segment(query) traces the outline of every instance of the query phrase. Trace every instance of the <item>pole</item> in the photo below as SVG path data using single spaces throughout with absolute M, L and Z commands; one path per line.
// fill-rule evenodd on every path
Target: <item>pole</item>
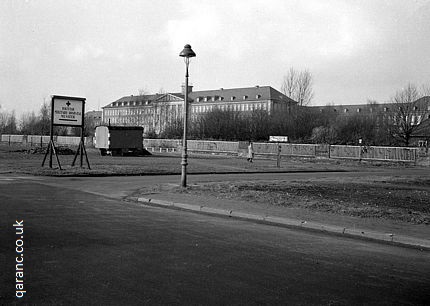
M 186 69 L 185 78 L 185 82 L 184 105 L 184 119 L 183 117 L 184 123 L 183 138 L 182 149 L 181 172 L 181 186 L 186 188 L 187 184 L 187 164 L 188 166 L 187 159 L 187 136 L 188 114 L 188 79 L 189 75 L 188 72 L 189 58 L 185 58 Z
M 51 114 L 50 131 L 50 142 L 52 145 L 52 147 L 50 151 L 49 163 L 49 167 L 52 168 L 52 158 L 54 143 L 53 139 L 54 131 L 53 119 L 54 117 L 54 96 L 52 96 L 51 99 Z M 47 150 L 49 150 L 49 144 Z
M 80 161 L 80 166 L 82 169 L 83 165 L 83 159 L 84 149 L 83 151 L 84 143 L 84 135 L 85 117 L 85 111 L 84 107 L 85 101 L 82 101 L 82 117 L 80 139 L 80 154 L 81 152 Z

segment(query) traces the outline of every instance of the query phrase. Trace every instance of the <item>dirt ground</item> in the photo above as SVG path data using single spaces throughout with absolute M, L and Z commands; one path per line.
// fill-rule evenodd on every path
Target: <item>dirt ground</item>
M 336 180 L 322 179 L 288 181 L 228 182 L 197 185 L 185 190 L 179 189 L 175 192 L 184 192 L 219 198 L 234 199 L 287 207 L 298 207 L 316 211 L 368 218 L 381 218 L 417 224 L 430 224 L 430 169 L 427 176 L 369 176 L 369 171 L 387 168 L 401 169 L 414 167 L 413 165 L 378 163 L 359 163 L 355 161 L 295 158 L 281 161 L 281 168 L 277 168 L 274 160 L 257 159 L 252 164 L 241 158 L 229 156 L 205 155 L 190 154 L 188 173 L 238 173 L 277 171 L 366 171 L 366 175 L 359 178 Z M 59 169 L 54 157 L 54 169 L 41 166 L 44 155 L 42 151 L 16 145 L 12 146 L 2 143 L 0 147 L 0 173 L 10 173 L 38 175 L 68 176 L 127 175 L 179 174 L 181 170 L 180 153 L 158 154 L 141 157 L 121 157 L 101 156 L 96 149 L 87 149 L 91 170 L 87 169 L 84 158 L 84 167 L 70 167 L 74 155 L 66 150 L 67 155 L 59 155 L 63 170 Z
M 177 188 L 176 192 L 183 192 L 219 198 L 232 199 L 285 207 L 294 207 L 308 209 L 314 211 L 339 214 L 365 218 L 379 218 L 421 224 L 430 224 L 430 179 L 412 178 L 402 178 L 384 177 L 380 178 L 370 177 L 362 177 L 357 182 L 357 178 L 339 181 L 333 180 L 316 180 L 289 181 L 243 182 L 239 183 L 231 182 L 193 186 L 184 191 Z

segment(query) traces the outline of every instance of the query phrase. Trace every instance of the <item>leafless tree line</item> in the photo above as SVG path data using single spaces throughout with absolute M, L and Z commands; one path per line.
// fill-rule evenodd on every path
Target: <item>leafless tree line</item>
M 9 112 L 3 111 L 0 106 L 0 134 L 11 134 L 34 135 L 50 135 L 51 114 L 51 110 L 48 103 L 44 102 L 36 114 L 34 111 L 23 113 L 18 120 L 14 111 Z M 54 135 L 72 135 L 76 136 L 80 135 L 80 128 L 70 128 L 59 126 L 54 128 Z M 84 132 L 84 136 L 93 135 L 95 127 L 94 122 L 87 120 Z

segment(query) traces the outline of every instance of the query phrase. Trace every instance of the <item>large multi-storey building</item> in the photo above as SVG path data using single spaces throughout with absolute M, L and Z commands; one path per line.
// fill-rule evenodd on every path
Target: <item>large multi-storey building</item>
M 321 113 L 333 112 L 341 116 L 351 116 L 355 115 L 368 116 L 375 116 L 386 119 L 386 120 L 395 122 L 397 116 L 404 116 L 404 119 L 411 123 L 411 125 L 418 125 L 428 119 L 430 119 L 430 96 L 425 96 L 409 104 L 405 103 L 404 104 L 394 103 L 383 103 L 379 104 L 375 103 L 356 105 L 340 105 L 318 106 L 310 107 L 317 110 Z
M 171 93 L 147 95 L 126 96 L 103 107 L 103 123 L 114 125 L 135 125 L 142 126 L 145 132 L 153 131 L 160 134 L 169 123 L 182 118 L 185 88 L 183 87 L 181 93 Z M 285 111 L 291 108 L 296 102 L 270 86 L 259 86 L 243 88 L 223 89 L 199 91 L 192 91 L 192 86 L 188 86 L 189 112 L 191 119 L 216 109 L 243 112 L 250 112 L 256 110 L 264 110 L 270 113 L 281 111 Z

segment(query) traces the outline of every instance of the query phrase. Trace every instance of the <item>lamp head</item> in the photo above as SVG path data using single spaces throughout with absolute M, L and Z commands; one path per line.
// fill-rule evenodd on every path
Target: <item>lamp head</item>
M 187 43 L 184 47 L 184 49 L 180 52 L 179 56 L 181 57 L 188 58 L 195 57 L 196 55 L 194 51 L 192 50 L 190 45 L 188 44 Z

